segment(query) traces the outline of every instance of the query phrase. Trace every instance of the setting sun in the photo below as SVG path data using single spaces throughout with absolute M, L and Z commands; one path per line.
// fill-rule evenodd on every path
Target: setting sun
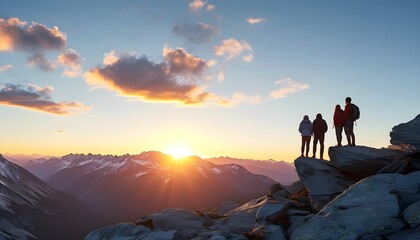
M 164 149 L 162 152 L 170 155 L 176 159 L 180 159 L 185 157 L 193 155 L 193 153 L 191 149 L 187 146 L 183 144 L 174 144 L 176 145 L 172 145 Z

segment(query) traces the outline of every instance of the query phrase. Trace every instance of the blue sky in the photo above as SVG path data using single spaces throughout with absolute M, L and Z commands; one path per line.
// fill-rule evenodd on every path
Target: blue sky
M 233 157 L 283 160 L 292 161 L 299 155 L 300 139 L 297 126 L 306 113 L 312 121 L 317 113 L 322 113 L 330 127 L 325 139 L 327 147 L 336 144 L 332 126 L 333 110 L 336 104 L 344 105 L 344 98 L 350 95 L 361 110 L 361 117 L 355 129 L 357 144 L 385 148 L 389 143 L 389 132 L 394 125 L 411 120 L 419 113 L 420 63 L 420 1 L 223 1 L 0 1 L 1 34 L 0 39 L 0 92 L 0 109 L 1 123 L 0 152 L 62 155 L 72 152 L 121 154 L 136 153 L 146 150 L 162 150 L 176 144 L 183 144 L 200 156 L 228 155 Z M 38 95 L 29 106 L 16 101 L 18 94 Z M 21 35 L 12 34 L 18 29 L 22 31 Z M 104 63 L 105 54 L 110 62 Z

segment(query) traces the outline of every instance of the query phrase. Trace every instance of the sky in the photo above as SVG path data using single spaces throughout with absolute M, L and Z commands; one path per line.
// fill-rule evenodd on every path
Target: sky
M 268 159 L 282 160 L 291 162 L 300 155 L 300 135 L 297 127 L 305 114 L 312 120 L 321 112 L 329 127 L 325 142 L 326 148 L 336 144 L 332 120 L 335 104 L 344 105 L 344 99 L 349 96 L 362 112 L 355 128 L 356 144 L 380 148 L 389 146 L 389 133 L 393 126 L 410 120 L 420 113 L 420 2 L 407 0 L 397 1 L 358 0 L 350 1 L 209 0 L 97 1 L 23 1 L 0 0 L 0 153 L 62 155 L 74 153 L 121 154 L 175 148 L 188 149 L 190 153 L 203 157 L 227 156 L 239 158 Z

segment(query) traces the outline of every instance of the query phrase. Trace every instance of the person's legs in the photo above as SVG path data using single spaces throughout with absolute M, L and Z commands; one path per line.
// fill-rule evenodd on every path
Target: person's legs
M 324 134 L 321 136 L 319 136 L 320 148 L 320 159 L 323 159 L 324 147 L 324 142 L 325 136 Z
M 306 148 L 306 157 L 308 157 L 309 150 L 311 138 L 311 136 L 309 136 L 307 137 Z
M 337 144 L 338 146 L 342 146 L 341 144 L 342 140 L 342 136 L 343 126 L 335 126 L 335 130 L 336 134 Z
M 348 146 L 351 146 L 351 138 L 350 136 L 351 132 L 350 127 L 351 129 L 351 125 L 347 124 L 345 125 L 344 126 L 344 130 L 348 144 Z
M 313 148 L 313 158 L 315 158 L 316 154 L 317 146 L 316 146 L 318 142 L 319 139 L 318 136 L 314 135 Z
M 354 131 L 354 127 L 353 122 L 349 127 L 350 136 L 351 142 L 351 146 L 355 146 L 355 138 Z
M 305 156 L 304 155 L 304 150 L 305 144 L 306 140 L 305 142 L 305 138 L 303 135 L 301 138 L 301 157 Z

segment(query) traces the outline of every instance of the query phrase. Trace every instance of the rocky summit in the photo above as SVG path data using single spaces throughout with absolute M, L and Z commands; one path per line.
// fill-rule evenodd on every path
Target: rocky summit
M 159 239 L 163 240 L 202 239 L 245 239 L 279 240 L 288 239 L 292 240 L 361 239 L 385 239 L 389 240 L 410 239 L 419 239 L 420 233 L 420 160 L 416 153 L 391 149 L 378 149 L 365 146 L 356 147 L 330 147 L 328 152 L 331 160 L 327 161 L 314 158 L 297 158 L 294 163 L 300 180 L 290 185 L 273 187 L 271 193 L 241 205 L 230 202 L 224 202 L 209 212 L 193 212 L 177 208 L 165 209 L 157 213 L 144 216 L 134 223 L 122 223 L 91 231 L 84 240 L 109 239 Z M 407 129 L 407 133 L 414 133 L 418 135 L 411 139 L 420 139 L 420 124 L 407 123 L 410 127 L 394 127 L 393 131 Z

